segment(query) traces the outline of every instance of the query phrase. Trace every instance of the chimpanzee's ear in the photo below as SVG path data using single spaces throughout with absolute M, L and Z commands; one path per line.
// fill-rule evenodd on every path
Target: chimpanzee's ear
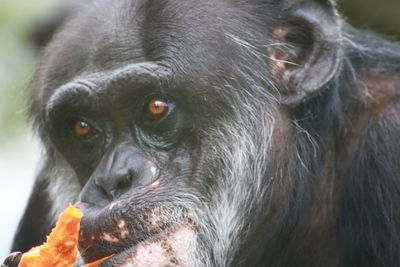
M 282 0 L 284 7 L 282 19 L 278 26 L 274 28 L 273 37 L 275 42 L 284 44 L 284 46 L 273 45 L 268 49 L 271 60 L 271 65 L 272 73 L 282 89 L 280 91 L 280 97 L 281 103 L 294 106 L 300 103 L 323 90 L 336 74 L 340 66 L 341 58 L 341 48 L 340 19 L 336 11 L 333 1 L 329 0 Z

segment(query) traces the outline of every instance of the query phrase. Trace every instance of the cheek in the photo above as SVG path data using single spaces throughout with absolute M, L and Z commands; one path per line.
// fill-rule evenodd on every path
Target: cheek
M 182 226 L 177 229 L 169 233 L 164 234 L 152 241 L 148 241 L 141 243 L 136 247 L 130 251 L 126 251 L 123 255 L 117 257 L 120 259 L 115 259 L 112 264 L 113 266 L 128 267 L 151 266 L 192 266 L 190 259 L 192 259 L 196 248 L 197 236 L 196 232 L 188 226 Z
M 291 120 L 288 114 L 288 111 L 284 108 L 276 108 L 270 115 L 274 118 L 272 121 L 268 121 L 268 117 L 266 123 L 267 127 L 269 126 L 271 130 L 270 137 L 269 141 L 271 150 L 270 152 L 277 160 L 277 162 L 283 162 L 290 152 L 291 150 L 293 139 L 293 132 L 292 128 L 293 128 Z

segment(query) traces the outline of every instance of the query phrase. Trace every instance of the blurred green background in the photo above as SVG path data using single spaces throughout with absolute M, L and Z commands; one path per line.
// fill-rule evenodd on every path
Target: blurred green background
M 25 121 L 24 111 L 26 95 L 25 89 L 33 71 L 38 55 L 37 51 L 29 41 L 28 34 L 35 25 L 49 14 L 56 6 L 58 0 L 24 0 L 20 1 L 6 0 L 0 0 L 0 191 L 0 211 L 2 215 L 0 221 L 0 264 L 3 259 L 8 254 L 14 232 L 30 192 L 35 172 L 40 164 L 38 160 L 40 152 L 37 143 Z
M 24 128 L 23 124 L 24 90 L 33 70 L 37 58 L 37 54 L 28 39 L 28 32 L 33 29 L 34 25 L 46 17 L 51 9 L 54 9 L 58 0 L 26 0 L 22 1 L 0 0 L 0 106 L 1 110 L 0 115 L 0 142 L 9 142 L 11 138 L 15 137 L 21 133 Z
M 7 255 L 11 240 L 29 193 L 34 175 L 40 164 L 39 158 L 40 150 L 29 128 L 25 123 L 24 114 L 26 87 L 31 76 L 39 53 L 28 38 L 30 32 L 42 21 L 46 20 L 51 14 L 55 14 L 62 0 L 25 0 L 21 1 L 9 0 L 0 0 L 0 191 L 0 211 L 3 215 L 0 221 L 0 260 Z M 346 21 L 360 28 L 376 31 L 391 38 L 400 39 L 400 0 L 344 0 L 339 2 L 341 13 L 345 15 Z

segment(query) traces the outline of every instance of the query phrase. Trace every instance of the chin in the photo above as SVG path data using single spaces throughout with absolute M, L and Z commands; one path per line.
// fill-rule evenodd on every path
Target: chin
M 196 250 L 198 233 L 197 226 L 191 216 L 185 209 L 173 207 L 166 204 L 160 205 L 130 205 L 130 199 L 112 202 L 105 207 L 96 207 L 95 205 L 82 202 L 78 202 L 76 206 L 83 210 L 85 215 L 81 223 L 81 229 L 79 235 L 78 265 L 91 262 L 101 258 L 111 256 L 110 258 L 103 262 L 101 266 L 193 266 L 192 261 Z

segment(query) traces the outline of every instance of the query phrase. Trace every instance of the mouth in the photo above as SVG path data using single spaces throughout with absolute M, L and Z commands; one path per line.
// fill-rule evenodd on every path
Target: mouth
M 113 202 L 107 206 L 101 208 L 85 203 L 80 202 L 75 205 L 85 213 L 81 223 L 78 246 L 80 262 L 87 263 L 106 257 L 113 256 L 101 264 L 102 267 L 111 266 L 189 266 L 190 257 L 194 252 L 197 236 L 196 226 L 188 212 L 184 209 L 166 205 L 133 205 L 131 200 L 127 199 Z

